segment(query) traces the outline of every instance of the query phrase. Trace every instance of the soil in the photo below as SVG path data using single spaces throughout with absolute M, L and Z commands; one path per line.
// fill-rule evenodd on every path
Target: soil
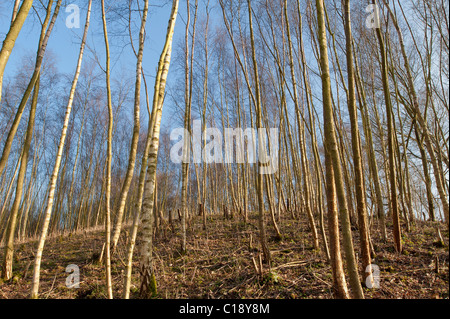
M 323 252 L 315 250 L 306 217 L 299 220 L 286 216 L 277 222 L 284 238 L 278 240 L 271 224 L 267 224 L 268 241 L 272 256 L 271 265 L 263 264 L 263 274 L 258 274 L 252 259 L 259 265 L 260 252 L 258 243 L 257 214 L 251 215 L 246 225 L 240 217 L 225 221 L 220 215 L 208 216 L 207 231 L 203 230 L 202 219 L 197 216 L 192 219 L 187 236 L 187 254 L 181 254 L 181 230 L 179 222 L 175 222 L 173 230 L 166 221 L 159 229 L 154 242 L 154 267 L 158 288 L 156 298 L 235 298 L 270 299 L 333 298 L 331 268 Z M 383 243 L 375 222 L 370 233 L 375 255 L 372 263 L 378 266 L 380 273 L 379 288 L 367 288 L 361 276 L 361 281 L 366 298 L 387 299 L 440 299 L 449 297 L 449 275 L 448 228 L 443 224 L 420 221 L 411 226 L 409 233 L 402 224 L 402 236 L 403 250 L 400 255 L 394 249 L 391 225 L 387 226 L 388 240 Z M 106 298 L 105 273 L 98 259 L 104 240 L 104 232 L 100 229 L 56 236 L 47 240 L 42 259 L 39 297 L 43 299 L 91 299 Z M 35 240 L 16 245 L 13 279 L 0 283 L 0 299 L 14 299 L 29 298 L 33 268 L 34 254 L 37 244 Z M 115 298 L 121 298 L 129 229 L 125 228 L 120 238 L 118 247 L 113 255 L 112 266 L 113 292 Z M 131 298 L 139 298 L 139 240 L 135 252 L 131 292 Z M 71 274 L 65 270 L 68 265 L 75 265 L 79 267 L 81 283 L 78 288 L 67 288 L 65 279 Z M 355 251 L 359 251 L 358 230 L 353 230 Z M 444 241 L 444 246 L 437 241 L 436 227 L 439 227 Z M 0 253 L 0 261 L 3 253 L 3 248 Z

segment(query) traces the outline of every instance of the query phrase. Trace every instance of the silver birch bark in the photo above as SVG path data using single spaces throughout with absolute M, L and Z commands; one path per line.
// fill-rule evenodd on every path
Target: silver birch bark
M 2 45 L 0 52 L 0 101 L 1 103 L 2 87 L 3 77 L 4 71 L 10 55 L 15 44 L 15 42 L 18 36 L 32 6 L 34 0 L 24 0 L 21 7 L 19 11 L 17 12 L 19 1 L 16 0 L 14 8 L 11 22 L 11 26 Z
M 345 254 L 350 280 L 350 284 L 355 298 L 364 298 L 364 296 L 359 279 L 353 246 L 353 241 L 350 226 L 349 216 L 347 206 L 340 161 L 339 147 L 336 140 L 335 127 L 331 97 L 331 85 L 329 71 L 328 54 L 324 13 L 324 7 L 323 0 L 316 0 L 318 27 L 318 34 L 320 53 L 320 60 L 322 84 L 323 108 L 324 119 L 326 156 L 328 165 L 332 164 L 333 168 L 334 182 L 339 205 L 339 213 L 342 223 L 343 238 Z M 333 203 L 328 195 L 329 206 L 333 207 Z M 331 169 L 328 169 L 328 176 L 330 177 Z M 330 213 L 333 217 L 336 213 L 335 211 Z M 331 195 L 334 191 L 327 190 Z M 327 181 L 329 189 L 331 183 Z
M 150 298 L 154 296 L 157 290 L 152 258 L 153 242 L 153 214 L 156 174 L 157 158 L 159 146 L 159 140 L 162 111 L 164 101 L 165 87 L 171 59 L 172 42 L 176 18 L 178 11 L 178 0 L 173 0 L 171 12 L 166 35 L 165 44 L 160 57 L 158 65 L 158 70 L 155 81 L 155 86 L 153 102 L 153 107 L 156 115 L 152 135 L 152 139 L 149 152 L 147 172 L 144 189 L 144 196 L 142 206 L 142 239 L 140 269 L 140 295 L 144 298 Z
M 47 13 L 44 22 L 44 26 L 48 25 L 47 31 L 43 26 L 41 33 L 41 38 L 44 37 L 38 50 L 33 74 L 23 95 L 17 110 L 12 124 L 7 136 L 0 160 L 0 175 L 2 174 L 8 160 L 12 144 L 20 123 L 23 112 L 36 82 L 38 77 L 49 38 L 55 23 L 59 10 L 61 4 L 61 0 L 58 1 L 52 18 L 49 24 L 48 23 L 49 20 L 53 3 L 53 0 L 49 0 L 47 7 Z M 0 53 L 0 91 L 1 89 L 1 85 L 3 74 L 3 69 L 6 64 L 6 60 L 2 61 L 8 57 L 12 49 L 12 45 L 4 42 L 4 47 L 6 44 L 6 48 L 2 58 L 2 53 Z M 20 10 L 14 24 L 18 23 L 19 19 Z
M 92 0 L 90 0 L 86 20 L 83 37 L 81 45 L 75 74 L 69 96 L 62 130 L 59 142 L 56 158 L 48 188 L 49 190 L 46 202 L 46 209 L 44 215 L 44 221 L 40 236 L 34 264 L 34 269 L 31 293 L 31 298 L 35 299 L 38 297 L 40 269 L 43 250 L 48 231 L 53 205 L 54 196 L 56 185 L 58 175 L 68 126 L 76 87 L 81 67 L 85 44 L 87 36 L 87 32 L 89 27 L 89 22 Z M 55 10 L 55 16 L 60 8 L 61 1 L 59 1 Z
M 122 226 L 124 210 L 127 197 L 133 175 L 138 144 L 140 125 L 140 94 L 141 88 L 142 66 L 142 59 L 143 59 L 145 27 L 147 18 L 148 8 L 148 0 L 145 0 L 144 5 L 139 36 L 139 46 L 137 58 L 136 69 L 135 94 L 134 99 L 134 122 L 133 133 L 130 150 L 127 171 L 120 195 L 119 204 L 117 209 L 115 229 L 112 240 L 113 251 L 116 248 L 119 238 Z
M 111 174 L 112 150 L 113 128 L 113 113 L 111 97 L 110 78 L 110 54 L 106 20 L 105 4 L 103 0 L 101 1 L 102 13 L 102 21 L 106 55 L 106 80 L 107 98 L 108 118 L 107 141 L 106 177 L 106 190 L 105 199 L 106 203 L 105 230 L 105 242 L 103 246 L 106 253 L 105 260 L 105 279 L 108 297 L 109 299 L 113 299 L 112 289 L 111 268 L 111 253 L 110 249 L 111 223 Z

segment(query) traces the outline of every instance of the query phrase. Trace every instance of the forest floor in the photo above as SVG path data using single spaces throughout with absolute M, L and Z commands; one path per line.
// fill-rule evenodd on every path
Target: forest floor
M 240 219 L 224 220 L 222 216 L 215 215 L 207 219 L 207 230 L 203 231 L 201 217 L 194 217 L 188 232 L 186 254 L 180 254 L 181 238 L 180 224 L 176 221 L 174 231 L 166 224 L 162 226 L 154 243 L 154 264 L 158 289 L 157 298 L 333 298 L 331 268 L 324 254 L 314 249 L 310 230 L 306 222 L 284 217 L 278 223 L 283 236 L 282 240 L 277 240 L 271 224 L 267 225 L 268 242 L 273 258 L 270 268 L 265 264 L 262 277 L 257 274 L 252 259 L 259 261 L 257 215 L 251 215 L 247 225 Z M 366 288 L 362 277 L 362 282 L 366 298 L 394 299 L 399 298 L 449 298 L 449 255 L 448 246 L 449 232 L 445 225 L 428 222 L 418 221 L 408 234 L 402 227 L 403 252 L 399 254 L 395 252 L 392 241 L 392 228 L 388 225 L 388 241 L 383 243 L 376 227 L 372 228 L 371 237 L 376 255 L 373 261 L 380 269 L 380 287 L 375 289 Z M 104 268 L 97 262 L 104 240 L 104 232 L 99 229 L 70 235 L 49 238 L 46 243 L 41 267 L 40 298 L 59 299 L 106 298 Z M 0 283 L 0 299 L 27 298 L 30 292 L 35 248 L 38 241 L 29 241 L 16 246 L 13 280 Z M 115 298 L 121 298 L 127 249 L 128 233 L 126 228 L 122 235 L 112 261 L 113 292 Z M 66 288 L 66 266 L 76 264 L 80 270 L 80 288 Z M 139 254 L 135 253 L 131 298 L 138 298 L 139 285 L 138 258 Z M 436 225 L 439 225 L 445 246 L 437 244 Z M 359 247 L 358 232 L 354 231 L 354 245 L 357 252 Z M 436 259 L 439 259 L 439 273 L 436 272 Z M 1 249 L 0 261 L 3 253 Z

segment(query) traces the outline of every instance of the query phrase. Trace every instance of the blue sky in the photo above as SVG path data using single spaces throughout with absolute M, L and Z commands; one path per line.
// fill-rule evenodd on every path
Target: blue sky
M 72 75 L 75 70 L 87 11 L 87 0 L 69 0 L 63 2 L 54 28 L 48 43 L 47 52 L 52 52 L 59 72 Z M 151 101 L 153 93 L 154 76 L 160 54 L 164 43 L 166 30 L 171 7 L 171 1 L 162 0 L 155 3 L 151 1 L 146 27 L 147 35 L 144 50 L 143 65 L 146 76 Z M 5 79 L 13 76 L 21 65 L 24 56 L 34 56 L 36 53 L 40 30 L 40 25 L 32 9 L 19 35 L 5 70 Z M 108 28 L 111 51 L 111 66 L 112 78 L 120 72 L 126 71 L 133 80 L 136 64 L 136 60 L 130 45 L 124 45 L 127 39 L 118 39 L 113 36 L 114 27 L 118 27 L 113 20 L 108 20 Z M 93 56 L 91 49 L 95 50 L 102 66 L 105 67 L 105 59 L 103 33 L 101 21 L 100 1 L 94 0 L 92 9 L 91 20 L 84 60 L 85 63 L 87 56 Z M 10 0 L 0 0 L 0 40 L 4 39 L 9 29 L 12 10 L 14 1 Z M 70 29 L 66 27 L 66 20 L 72 12 L 65 10 L 69 4 L 79 5 L 80 11 L 80 28 L 74 28 Z M 178 16 L 175 29 L 174 46 L 177 42 L 177 39 L 184 34 L 184 23 L 185 7 L 184 2 L 180 2 Z M 136 32 L 133 36 L 137 39 L 140 21 L 135 21 Z M 114 4 L 121 0 L 108 0 L 105 5 Z M 36 0 L 35 5 L 40 6 Z M 171 76 L 169 72 L 169 83 Z

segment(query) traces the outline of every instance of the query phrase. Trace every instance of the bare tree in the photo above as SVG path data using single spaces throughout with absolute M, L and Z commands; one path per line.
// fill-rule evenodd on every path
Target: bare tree
M 59 141 L 57 155 L 54 166 L 49 185 L 49 190 L 46 204 L 46 208 L 43 225 L 36 254 L 31 292 L 31 298 L 38 298 L 39 283 L 40 269 L 43 250 L 48 231 L 48 228 L 52 211 L 56 183 L 58 176 L 64 145 L 74 97 L 82 62 L 87 33 L 89 28 L 90 15 L 90 11 L 92 0 L 90 0 L 84 31 L 83 38 L 81 43 L 79 55 L 76 69 L 67 103 L 63 127 Z M 62 1 L 58 1 L 52 21 L 55 19 Z

